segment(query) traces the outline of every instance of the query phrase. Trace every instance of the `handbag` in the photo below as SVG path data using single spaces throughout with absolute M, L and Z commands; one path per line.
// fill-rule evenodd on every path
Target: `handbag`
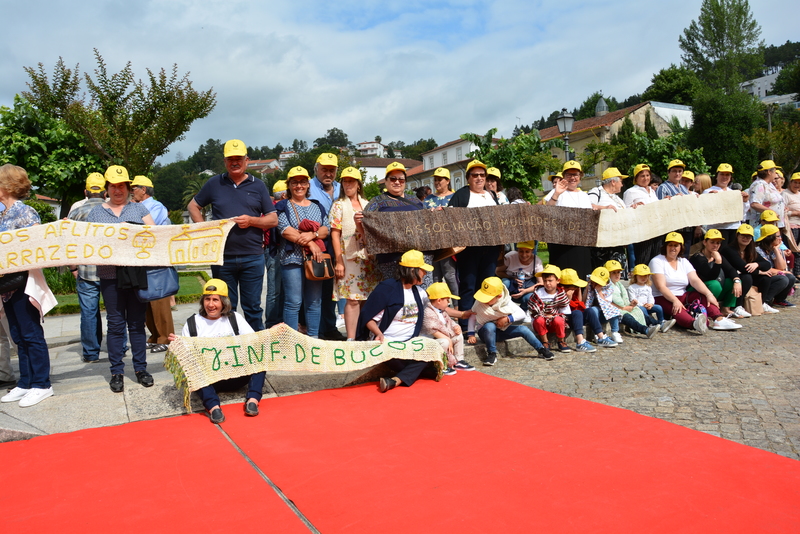
M 761 294 L 755 287 L 751 287 L 744 299 L 744 309 L 753 316 L 759 316 L 764 314 L 762 299 Z
M 137 290 L 137 298 L 142 302 L 148 302 L 168 297 L 177 294 L 179 287 L 179 279 L 177 271 L 174 267 L 155 267 L 153 268 L 147 268 L 147 288 Z
M 0 274 L 0 294 L 8 293 L 24 287 L 26 285 L 28 277 L 28 271 L 22 271 L 6 274 Z
M 322 261 L 315 261 L 312 254 L 307 254 L 304 258 L 304 271 L 306 279 L 317 281 L 325 280 L 333 278 L 334 274 L 334 270 L 332 260 L 330 255 L 326 253 L 322 253 Z

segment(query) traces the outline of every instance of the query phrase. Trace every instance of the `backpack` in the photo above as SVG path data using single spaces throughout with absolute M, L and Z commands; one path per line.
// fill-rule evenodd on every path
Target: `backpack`
M 197 337 L 196 314 L 192 314 L 187 320 L 187 325 L 189 329 L 189 333 L 190 337 Z M 236 318 L 236 314 L 232 312 L 228 317 L 231 326 L 235 335 L 239 335 L 238 323 Z
M 706 308 L 700 303 L 699 299 L 695 299 L 690 305 L 686 307 L 687 312 L 691 315 L 696 318 L 698 315 L 702 314 L 708 317 L 708 312 Z

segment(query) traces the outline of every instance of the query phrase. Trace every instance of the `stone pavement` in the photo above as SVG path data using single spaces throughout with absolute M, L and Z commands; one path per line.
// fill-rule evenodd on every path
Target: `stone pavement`
M 800 308 L 790 308 L 778 314 L 741 320 L 745 328 L 728 332 L 711 331 L 703 337 L 676 328 L 651 340 L 623 334 L 625 344 L 613 349 L 600 349 L 595 353 L 556 353 L 556 360 L 548 362 L 537 357 L 522 340 L 513 340 L 504 348 L 500 343 L 500 357 L 495 367 L 483 367 L 480 359 L 485 352 L 482 346 L 467 348 L 467 360 L 483 372 L 552 392 L 623 408 L 800 460 L 800 353 L 795 338 L 800 322 Z M 128 358 L 124 394 L 114 394 L 108 388 L 109 373 L 107 356 L 101 352 L 101 362 L 87 365 L 80 361 L 79 314 L 45 318 L 45 331 L 51 351 L 51 377 L 56 395 L 33 407 L 20 409 L 16 402 L 0 404 L 0 441 L 171 416 L 184 413 L 181 396 L 173 385 L 171 375 L 163 367 L 163 354 L 148 354 L 149 370 L 155 377 L 155 387 L 145 388 L 136 383 Z M 361 377 L 353 374 L 317 375 L 270 373 L 264 398 L 347 385 L 375 377 L 375 372 Z M 174 314 L 176 329 L 180 329 L 188 316 L 197 311 L 197 304 L 184 304 Z M 221 394 L 222 401 L 242 403 L 242 393 Z M 200 411 L 202 407 L 195 399 L 192 410 Z

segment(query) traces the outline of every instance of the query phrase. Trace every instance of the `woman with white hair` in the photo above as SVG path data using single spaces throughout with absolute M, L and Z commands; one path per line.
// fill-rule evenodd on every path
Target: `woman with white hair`
M 603 172 L 601 185 L 592 189 L 587 193 L 594 209 L 611 209 L 615 211 L 626 209 L 626 204 L 618 195 L 622 188 L 622 180 L 628 176 L 622 174 L 616 167 L 610 167 Z M 603 265 L 612 260 L 619 262 L 623 267 L 624 272 L 628 271 L 625 251 L 626 247 L 592 248 L 592 266 L 596 268 Z

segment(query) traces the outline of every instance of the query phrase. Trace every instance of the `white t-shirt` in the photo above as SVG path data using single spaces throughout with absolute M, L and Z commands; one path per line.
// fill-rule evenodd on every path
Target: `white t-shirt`
M 227 317 L 221 317 L 215 320 L 210 320 L 196 313 L 195 319 L 198 337 L 216 337 L 233 336 L 234 332 Z M 253 333 L 254 331 L 241 314 L 235 312 L 237 319 L 237 324 L 240 335 Z M 181 335 L 186 337 L 190 336 L 188 324 L 185 324 Z
M 678 258 L 677 269 L 673 269 L 664 255 L 658 255 L 650 261 L 649 267 L 652 274 L 661 274 L 665 276 L 666 286 L 671 291 L 674 296 L 678 297 L 684 294 L 689 283 L 688 273 L 696 271 L 688 260 L 682 257 Z M 653 296 L 663 296 L 654 285 L 653 290 Z
M 654 298 L 651 287 L 646 285 L 630 284 L 627 289 L 629 300 L 636 300 L 639 305 L 650 304 L 654 304 Z
M 631 207 L 633 204 L 640 203 L 648 204 L 659 200 L 655 192 L 650 188 L 636 185 L 626 190 L 623 196 L 623 201 L 627 207 Z
M 542 262 L 539 256 L 535 256 L 529 265 L 525 265 L 520 262 L 517 250 L 506 253 L 503 260 L 506 268 L 507 277 L 525 281 L 531 280 L 534 276 L 536 272 L 540 272 L 543 268 Z M 522 271 L 522 277 L 518 276 L 520 271 Z
M 535 294 L 545 303 L 552 302 L 555 298 L 556 294 L 548 294 L 544 287 L 539 287 L 535 289 Z M 571 314 L 571 310 L 568 304 L 562 307 L 559 312 L 566 315 Z
M 478 207 L 493 206 L 497 205 L 494 200 L 491 193 L 487 190 L 480 194 L 470 191 L 470 196 L 469 201 L 467 207 L 472 208 Z
M 385 341 L 406 341 L 412 338 L 419 315 L 420 311 L 413 294 L 412 288 L 404 289 L 404 305 L 397 313 L 387 329 L 383 333 Z M 376 323 L 380 323 L 382 317 L 384 312 L 380 311 L 373 319 Z
M 600 206 L 604 206 L 613 205 L 617 210 L 626 208 L 626 206 L 622 199 L 617 195 L 608 193 L 601 185 L 592 189 L 587 193 L 590 199 L 591 203 Z
M 560 194 L 557 200 L 557 206 L 579 208 L 588 209 L 592 209 L 592 204 L 586 192 L 580 191 L 565 191 Z M 549 201 L 552 197 L 555 191 L 553 189 L 545 198 L 545 202 Z

